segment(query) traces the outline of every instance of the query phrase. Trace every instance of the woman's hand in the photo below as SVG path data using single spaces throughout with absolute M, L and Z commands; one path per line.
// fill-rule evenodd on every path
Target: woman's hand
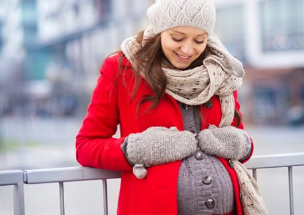
M 131 164 L 142 164 L 147 167 L 148 166 L 162 164 L 184 159 L 185 158 L 194 154 L 198 147 L 198 142 L 194 134 L 188 131 L 180 131 L 175 127 L 170 128 L 160 127 L 152 127 L 141 133 L 134 134 L 130 134 L 127 139 L 127 144 L 125 152 L 127 158 Z
M 198 142 L 194 134 L 188 131 L 180 131 L 175 127 L 170 128 L 160 127 L 152 127 L 141 133 L 134 134 L 130 134 L 122 146 L 124 153 L 126 158 L 133 167 L 133 172 L 137 178 L 144 178 L 148 172 L 144 168 L 153 165 L 157 165 L 176 161 L 181 160 L 195 153 L 198 148 Z
M 215 125 L 210 125 L 208 129 L 203 130 L 199 133 L 197 137 L 199 144 L 199 146 L 205 153 L 221 157 L 228 159 L 243 160 L 249 156 L 251 152 L 251 140 L 246 131 L 236 128 L 232 126 L 226 126 L 218 129 Z

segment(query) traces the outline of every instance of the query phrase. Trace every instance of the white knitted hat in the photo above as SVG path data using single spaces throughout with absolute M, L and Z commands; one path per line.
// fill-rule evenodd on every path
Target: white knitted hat
M 148 9 L 147 13 L 150 23 L 152 27 L 152 30 L 155 35 L 171 28 L 182 26 L 187 26 L 194 27 L 205 30 L 209 35 L 213 33 L 216 20 L 216 11 L 215 6 L 213 0 L 156 0 L 156 2 Z

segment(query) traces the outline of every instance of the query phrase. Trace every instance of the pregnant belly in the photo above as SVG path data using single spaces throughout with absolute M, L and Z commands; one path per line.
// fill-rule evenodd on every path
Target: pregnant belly
M 233 211 L 234 199 L 232 182 L 227 171 L 220 161 L 216 157 L 208 155 L 198 150 L 196 154 L 183 160 L 180 168 L 178 182 L 178 209 L 179 215 L 195 215 L 200 214 L 204 215 L 213 214 L 228 214 Z

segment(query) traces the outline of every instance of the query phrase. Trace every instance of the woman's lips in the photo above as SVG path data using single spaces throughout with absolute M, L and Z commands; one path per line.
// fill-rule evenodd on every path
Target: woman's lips
M 177 53 L 175 53 L 178 58 L 183 61 L 189 61 L 187 60 L 191 59 L 192 55 L 190 56 L 184 56 Z

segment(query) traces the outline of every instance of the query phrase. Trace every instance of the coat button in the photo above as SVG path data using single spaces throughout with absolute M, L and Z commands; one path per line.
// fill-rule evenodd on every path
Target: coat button
M 212 198 L 211 198 L 207 199 L 207 201 L 205 203 L 205 205 L 208 207 L 206 208 L 213 209 L 215 206 L 215 200 Z
M 183 104 L 182 105 L 183 109 L 187 110 L 191 109 L 191 105 Z
M 205 185 L 210 185 L 212 182 L 212 178 L 209 176 L 205 176 L 202 181 Z
M 202 151 L 197 151 L 195 155 L 195 158 L 198 160 L 203 160 L 203 155 Z

